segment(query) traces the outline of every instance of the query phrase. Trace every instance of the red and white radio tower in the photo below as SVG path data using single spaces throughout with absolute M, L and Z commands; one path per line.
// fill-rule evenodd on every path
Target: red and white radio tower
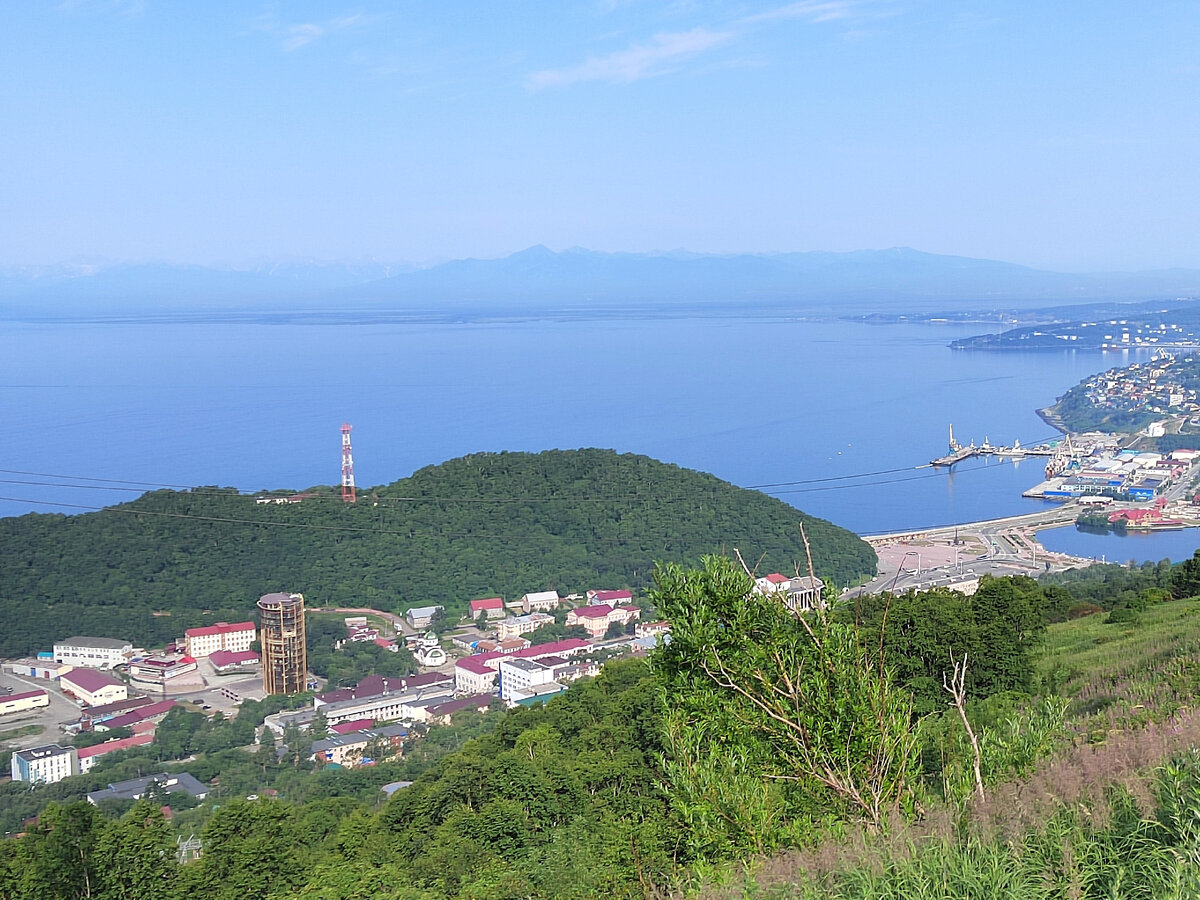
M 341 427 L 342 441 L 342 463 L 341 496 L 343 501 L 347 503 L 354 503 L 356 499 L 356 490 L 354 478 L 354 470 L 350 434 L 353 426 L 344 423 Z

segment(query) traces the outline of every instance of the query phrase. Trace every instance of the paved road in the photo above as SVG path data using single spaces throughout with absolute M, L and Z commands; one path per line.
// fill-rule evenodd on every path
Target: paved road
M 51 743 L 62 742 L 66 736 L 60 727 L 78 719 L 81 711 L 77 704 L 63 696 L 52 683 L 4 672 L 0 674 L 0 686 L 11 687 L 17 693 L 38 689 L 48 691 L 51 706 L 29 712 L 0 717 L 0 731 L 7 731 L 34 724 L 43 726 L 43 732 L 3 742 L 3 747 L 10 749 L 24 749 Z

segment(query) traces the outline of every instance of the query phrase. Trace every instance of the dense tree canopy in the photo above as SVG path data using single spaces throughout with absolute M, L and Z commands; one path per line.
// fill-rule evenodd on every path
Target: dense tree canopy
M 696 560 L 703 554 L 737 546 L 762 559 L 763 570 L 790 573 L 806 559 L 797 524 L 804 522 L 819 575 L 842 585 L 874 571 L 874 552 L 856 536 L 776 500 L 705 475 L 636 455 L 600 450 L 476 454 L 423 469 L 408 478 L 360 493 L 356 505 L 343 504 L 333 489 L 314 489 L 298 504 L 260 504 L 227 488 L 151 492 L 128 504 L 78 516 L 33 514 L 0 520 L 0 656 L 15 656 L 49 648 L 53 641 L 73 634 L 125 637 L 149 646 L 170 640 L 196 624 L 246 619 L 259 595 L 276 590 L 303 591 L 311 605 L 371 606 L 393 610 L 438 603 L 457 616 L 472 598 L 547 589 L 563 592 L 648 585 L 655 562 L 664 559 Z

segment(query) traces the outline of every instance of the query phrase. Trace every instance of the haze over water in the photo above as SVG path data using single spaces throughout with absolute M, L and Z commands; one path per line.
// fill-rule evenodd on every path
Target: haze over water
M 969 353 L 948 350 L 949 340 L 981 330 L 973 326 L 870 325 L 763 318 L 579 318 L 394 325 L 333 324 L 311 325 L 8 325 L 0 336 L 0 390 L 7 416 L 0 428 L 0 454 L 31 472 L 185 486 L 217 484 L 252 491 L 337 483 L 340 474 L 339 425 L 352 423 L 358 485 L 388 483 L 425 466 L 470 452 L 596 446 L 637 453 L 709 472 L 742 486 L 773 485 L 766 492 L 862 534 L 990 518 L 1039 508 L 1019 493 L 1041 479 L 1042 461 L 966 463 L 949 472 L 918 467 L 944 452 L 951 421 L 958 439 L 1028 444 L 1054 435 L 1035 413 L 1085 376 L 1125 361 L 1100 354 Z M 136 492 L 66 487 L 74 480 L 7 473 L 0 515 L 57 509 L 39 501 L 98 506 L 132 498 Z

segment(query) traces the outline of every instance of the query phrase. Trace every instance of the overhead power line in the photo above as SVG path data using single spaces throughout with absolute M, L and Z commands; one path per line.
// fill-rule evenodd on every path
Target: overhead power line
M 761 491 L 772 496 L 779 496 L 880 486 L 941 477 L 944 472 L 928 463 L 865 472 L 746 485 L 744 489 Z M 200 496 L 227 496 L 230 489 L 226 488 L 40 472 L 31 470 L 0 468 L 0 473 L 27 478 L 0 478 L 0 484 L 7 484 L 85 490 L 117 491 L 140 494 L 153 490 L 174 490 Z M 588 496 L 530 496 L 520 495 L 485 497 L 375 496 L 373 502 L 392 505 L 426 503 L 457 504 L 562 503 L 666 503 L 706 499 L 711 493 L 649 497 L 644 494 L 608 494 Z M 109 508 L 51 501 L 0 497 L 11 502 L 95 510 Z M 990 467 L 957 463 L 952 473 L 960 475 Z M 239 496 L 278 495 L 276 491 L 243 492 L 238 490 Z M 309 502 L 337 499 L 333 493 L 305 498 Z M 901 475 L 905 477 L 887 478 L 880 476 Z M 1044 442 L 1047 437 L 1025 445 Z

